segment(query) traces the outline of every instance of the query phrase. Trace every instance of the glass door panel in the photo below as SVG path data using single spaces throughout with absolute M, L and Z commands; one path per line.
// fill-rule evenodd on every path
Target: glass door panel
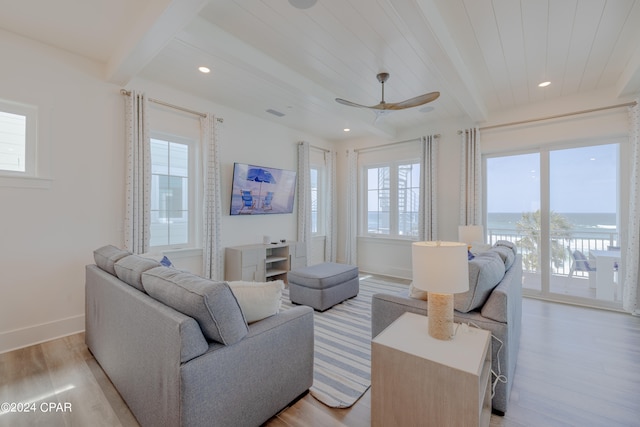
M 523 288 L 537 294 L 542 291 L 540 255 L 541 230 L 540 211 L 540 153 L 529 153 L 516 155 L 486 158 L 486 216 L 487 242 L 492 244 L 499 240 L 508 240 L 516 243 L 523 259 Z
M 550 293 L 583 299 L 614 302 L 621 299 L 620 281 L 618 277 L 621 265 L 618 217 L 619 144 L 609 144 L 549 151 L 550 225 L 549 242 L 551 255 L 549 289 Z

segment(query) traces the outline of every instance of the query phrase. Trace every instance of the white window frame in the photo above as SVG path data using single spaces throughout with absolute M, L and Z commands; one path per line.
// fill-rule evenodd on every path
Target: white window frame
M 602 137 L 594 139 L 587 139 L 583 138 L 564 142 L 552 143 L 526 150 L 508 150 L 491 152 L 483 155 L 483 170 L 487 171 L 487 159 L 493 158 L 535 153 L 540 155 L 540 209 L 543 214 L 543 223 L 550 213 L 550 156 L 553 151 L 603 145 L 617 145 L 619 155 L 617 166 L 618 179 L 617 198 L 617 219 L 620 239 L 626 239 L 628 227 L 628 203 L 622 203 L 623 196 L 629 193 L 630 171 L 628 162 L 621 161 L 628 158 L 631 154 L 631 149 L 628 139 L 623 137 Z M 548 227 L 543 227 L 541 234 L 541 239 L 545 244 L 542 249 L 542 260 L 540 265 L 541 285 L 539 290 L 523 288 L 523 295 L 544 299 L 566 302 L 573 304 L 585 304 L 591 306 L 618 310 L 621 303 L 569 295 L 550 292 L 549 253 L 546 243 L 549 239 Z M 487 204 L 488 191 L 487 184 L 487 174 L 483 173 L 483 214 L 485 230 L 488 230 L 487 217 L 488 219 Z
M 399 234 L 399 178 L 398 173 L 400 165 L 415 164 L 421 165 L 419 158 L 407 158 L 386 162 L 380 162 L 363 164 L 360 168 L 361 181 L 360 198 L 361 202 L 360 217 L 360 236 L 417 241 L 419 236 L 414 236 Z M 368 225 L 368 170 L 374 168 L 381 168 L 384 167 L 390 167 L 389 200 L 389 234 L 377 233 L 370 233 Z
M 200 234 L 200 230 L 201 226 L 200 221 L 201 215 L 197 215 L 200 210 L 201 204 L 199 196 L 202 190 L 200 185 L 201 177 L 199 142 L 190 138 L 154 131 L 150 132 L 150 138 L 158 140 L 187 145 L 189 149 L 188 170 L 188 189 L 187 193 L 188 203 L 188 208 L 187 219 L 189 228 L 188 235 L 188 241 L 185 243 L 162 245 L 152 245 L 153 236 L 150 237 L 150 250 L 154 251 L 162 251 L 199 248 L 201 245 L 197 238 Z
M 326 218 L 325 214 L 326 210 L 327 191 L 326 178 L 326 169 L 324 165 L 311 164 L 310 167 L 311 171 L 315 170 L 317 174 L 317 182 L 316 195 L 317 199 L 316 210 L 316 221 L 315 225 L 312 217 L 311 234 L 315 237 L 324 236 L 326 232 Z M 313 213 L 313 197 L 311 194 L 312 200 L 312 215 Z M 312 187 L 312 194 L 314 190 Z
M 42 188 L 46 188 L 50 186 L 50 180 L 48 166 L 46 145 L 38 141 L 38 109 L 36 106 L 5 100 L 0 100 L 0 111 L 25 117 L 26 120 L 25 125 L 24 157 L 25 171 L 19 171 L 0 169 L 0 186 L 13 187 Z

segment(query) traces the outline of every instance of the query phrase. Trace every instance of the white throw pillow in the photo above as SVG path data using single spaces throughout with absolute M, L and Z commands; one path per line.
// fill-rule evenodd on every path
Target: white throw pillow
M 262 282 L 232 281 L 227 282 L 235 296 L 241 308 L 248 324 L 276 314 L 280 310 L 282 293 L 284 287 L 284 283 L 281 279 L 276 281 Z

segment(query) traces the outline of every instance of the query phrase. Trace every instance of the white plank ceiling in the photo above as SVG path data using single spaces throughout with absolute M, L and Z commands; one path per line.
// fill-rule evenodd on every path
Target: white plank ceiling
M 373 134 L 392 138 L 401 129 L 458 117 L 482 124 L 495 112 L 555 98 L 597 91 L 609 93 L 612 98 L 628 98 L 640 93 L 640 0 L 319 0 L 309 9 L 298 9 L 285 0 L 0 0 L 0 28 L 105 63 L 105 79 L 124 85 L 137 75 L 334 141 Z M 385 101 L 396 102 L 437 90 L 441 98 L 425 106 L 394 112 L 376 120 L 373 111 L 348 107 L 335 102 L 336 96 L 369 106 L 379 103 L 382 91 L 375 75 L 383 71 L 392 75 L 385 86 Z M 207 65 L 213 71 L 207 76 L 196 71 L 198 66 Z M 536 85 L 547 79 L 552 84 L 543 90 Z M 267 112 L 268 108 L 285 114 L 281 118 Z M 353 130 L 347 134 L 341 130 L 346 126 Z

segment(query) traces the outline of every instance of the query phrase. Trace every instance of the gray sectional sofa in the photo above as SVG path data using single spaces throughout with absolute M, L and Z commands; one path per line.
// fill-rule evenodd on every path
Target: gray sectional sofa
M 495 393 L 492 400 L 493 413 L 502 414 L 506 412 L 515 371 L 521 331 L 522 305 L 522 261 L 514 246 L 509 242 L 498 242 L 487 251 L 480 253 L 469 262 L 470 290 L 466 293 L 454 295 L 454 321 L 458 323 L 469 323 L 492 333 L 492 369 L 494 373 L 500 373 L 500 377 L 495 386 Z M 372 298 L 372 337 L 376 336 L 405 312 L 409 312 L 427 315 L 427 300 L 421 299 L 423 295 L 407 290 L 396 294 L 375 294 Z
M 161 266 L 157 261 L 133 255 L 112 246 L 106 246 L 94 252 L 95 265 L 86 265 L 86 344 L 142 426 L 259 426 L 308 390 L 313 380 L 313 309 L 303 306 L 293 308 L 250 324 L 246 323 L 243 313 L 227 283 L 210 281 L 192 274 Z

